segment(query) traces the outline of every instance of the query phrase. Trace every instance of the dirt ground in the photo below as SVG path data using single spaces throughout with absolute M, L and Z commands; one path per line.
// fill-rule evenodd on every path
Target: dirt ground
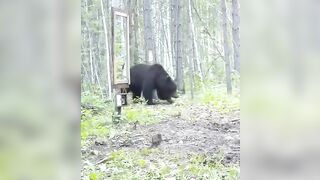
M 223 158 L 222 163 L 227 166 L 230 165 L 239 165 L 240 161 L 240 112 L 239 110 L 225 114 L 221 114 L 214 109 L 199 105 L 192 105 L 176 117 L 172 117 L 163 119 L 157 124 L 149 125 L 129 124 L 125 132 L 106 140 L 101 140 L 95 139 L 93 145 L 83 150 L 82 154 L 86 157 L 87 160 L 94 164 L 100 161 L 113 151 L 121 149 L 136 149 L 134 150 L 151 147 L 152 141 L 152 136 L 160 133 L 162 137 L 162 141 L 158 146 L 152 148 L 157 148 L 164 154 L 168 155 L 175 154 L 179 154 L 183 157 L 187 158 L 191 154 L 204 154 L 209 156 L 213 156 L 219 153 L 223 152 Z

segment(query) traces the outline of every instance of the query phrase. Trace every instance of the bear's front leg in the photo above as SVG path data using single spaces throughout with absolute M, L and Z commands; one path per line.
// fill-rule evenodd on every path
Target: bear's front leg
M 166 102 L 169 102 L 171 104 L 175 102 L 170 98 L 166 100 L 168 101 Z

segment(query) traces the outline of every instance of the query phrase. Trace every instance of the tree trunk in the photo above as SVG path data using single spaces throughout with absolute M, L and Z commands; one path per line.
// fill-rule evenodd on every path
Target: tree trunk
M 183 75 L 183 66 L 181 54 L 181 32 L 180 13 L 180 0 L 176 0 L 175 3 L 175 34 L 176 38 L 175 41 L 176 61 L 176 74 L 178 90 L 183 93 L 185 92 L 184 86 Z
M 176 29 L 175 28 L 175 23 L 176 19 L 175 15 L 176 15 L 175 11 L 176 5 L 175 6 L 176 0 L 169 0 L 170 2 L 169 11 L 170 15 L 169 22 L 170 26 L 170 30 L 168 29 L 170 32 L 168 37 L 170 40 L 171 52 L 171 56 L 172 68 L 173 68 L 175 73 L 174 74 L 174 78 L 177 79 L 176 66 L 175 55 L 176 57 L 175 46 L 176 48 L 175 41 L 176 38 L 175 33 Z
M 187 60 L 189 65 L 189 71 L 190 75 L 189 80 L 190 78 L 190 87 L 191 99 L 195 98 L 194 97 L 194 68 L 192 60 L 188 57 L 190 56 L 187 56 Z
M 234 55 L 233 53 L 234 59 L 234 69 L 240 73 L 240 37 L 239 30 L 240 24 L 239 9 L 239 5 L 238 0 L 232 0 L 232 27 L 233 43 Z
M 130 62 L 132 66 L 137 59 L 138 61 L 138 49 L 137 36 L 138 22 L 136 10 L 137 2 L 137 0 L 128 0 L 127 3 L 127 5 L 129 10 L 128 14 L 129 12 L 130 22 L 129 20 L 130 26 L 130 31 L 129 36 L 130 42 L 129 40 L 130 46 Z
M 106 62 L 105 62 L 107 66 L 107 79 L 108 83 L 107 85 L 108 93 L 107 97 L 110 98 L 111 98 L 112 91 L 111 87 L 111 83 L 110 68 L 110 61 L 109 57 L 110 57 L 109 51 L 108 36 L 107 27 L 105 19 L 106 18 L 104 8 L 103 1 L 101 0 L 100 1 L 102 15 L 103 25 L 105 37 L 105 48 L 106 54 L 105 52 Z
M 97 83 L 101 94 L 102 99 L 104 99 L 104 97 L 101 85 L 99 78 L 98 71 L 98 67 L 96 63 L 94 63 L 95 73 Z
M 225 0 L 223 0 L 221 1 L 222 19 L 223 37 L 224 39 L 224 52 L 225 68 L 226 78 L 227 92 L 228 94 L 232 94 L 231 74 L 230 68 L 229 51 L 228 39 L 227 22 L 227 18 L 226 7 Z
M 195 29 L 193 21 L 191 5 L 191 0 L 189 0 L 188 3 L 188 10 L 190 26 L 192 37 L 192 50 L 193 54 L 192 58 L 192 62 L 196 62 L 197 68 L 199 72 L 201 82 L 202 80 L 203 82 L 203 73 L 200 62 L 198 58 L 199 57 L 198 54 L 198 50 L 196 42 L 195 31 Z
M 172 46 L 173 42 L 171 38 L 172 36 L 172 30 L 171 32 L 172 26 L 172 21 L 170 17 L 171 13 L 171 6 L 169 5 L 168 7 L 166 16 L 168 21 L 167 21 L 169 26 L 165 27 L 164 24 L 164 17 L 162 20 L 161 19 L 164 32 L 165 39 L 167 48 L 167 56 L 169 71 L 171 75 L 174 75 L 174 71 L 173 60 L 173 50 Z M 170 3 L 170 0 L 169 1 Z
M 144 0 L 144 28 L 145 46 L 145 61 L 150 64 L 157 62 L 156 60 L 155 45 L 153 32 L 151 18 L 152 18 L 151 7 L 151 0 Z
M 90 31 L 88 31 L 89 37 L 89 52 L 90 66 L 91 79 L 91 83 L 94 84 L 94 75 L 93 60 L 92 46 L 91 39 L 91 35 Z

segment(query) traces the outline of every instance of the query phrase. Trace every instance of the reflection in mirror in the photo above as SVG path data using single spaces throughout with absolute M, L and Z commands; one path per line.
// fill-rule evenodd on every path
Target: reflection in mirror
M 128 53 L 128 49 L 127 44 L 128 46 L 127 39 L 127 17 L 116 15 L 114 17 L 114 80 L 115 84 L 122 83 L 126 83 L 129 81 L 128 76 L 128 69 L 127 65 Z

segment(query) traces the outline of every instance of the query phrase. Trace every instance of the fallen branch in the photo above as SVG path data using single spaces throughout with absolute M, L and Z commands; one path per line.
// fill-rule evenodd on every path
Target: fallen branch
M 110 160 L 109 154 L 108 156 L 94 164 L 97 165 L 103 163 L 104 163 L 109 160 Z

